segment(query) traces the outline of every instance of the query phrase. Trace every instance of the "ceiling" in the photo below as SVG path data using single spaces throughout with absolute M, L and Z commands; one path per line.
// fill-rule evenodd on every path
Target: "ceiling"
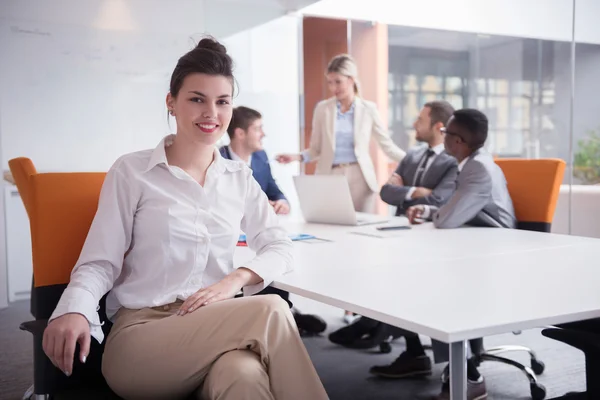
M 394 26 L 390 25 L 388 29 L 389 37 L 389 45 L 394 46 L 416 47 L 420 48 L 437 49 L 451 51 L 467 51 L 477 47 L 481 48 L 493 46 L 514 41 L 515 38 L 507 36 L 494 36 L 471 33 L 438 30 L 400 26 Z

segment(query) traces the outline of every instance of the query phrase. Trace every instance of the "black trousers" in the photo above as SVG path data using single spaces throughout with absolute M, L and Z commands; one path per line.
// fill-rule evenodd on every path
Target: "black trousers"
M 269 286 L 264 289 L 255 295 L 260 295 L 273 294 L 278 295 L 289 304 L 290 309 L 293 308 L 293 304 L 289 299 L 290 293 L 286 291 L 272 287 L 273 286 Z

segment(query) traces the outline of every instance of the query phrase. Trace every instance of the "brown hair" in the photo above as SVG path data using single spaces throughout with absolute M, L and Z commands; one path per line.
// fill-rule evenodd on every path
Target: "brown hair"
M 430 114 L 431 126 L 433 127 L 436 123 L 441 122 L 445 126 L 452 115 L 455 111 L 451 104 L 444 100 L 436 100 L 427 103 L 423 106 L 430 108 Z
M 209 37 L 201 40 L 195 48 L 184 55 L 180 58 L 172 74 L 169 88 L 170 92 L 173 97 L 177 96 L 183 84 L 184 79 L 189 75 L 195 73 L 199 73 L 216 76 L 224 76 L 230 79 L 232 83 L 232 93 L 234 84 L 233 67 L 233 62 L 226 49 L 223 45 L 214 39 Z
M 258 119 L 262 119 L 262 115 L 257 111 L 253 109 L 242 106 L 234 108 L 233 112 L 232 119 L 227 129 L 228 134 L 231 140 L 233 139 L 235 132 L 236 128 L 240 128 L 245 131 L 246 131 L 251 124 Z
M 327 73 L 338 73 L 345 76 L 352 78 L 354 81 L 354 94 L 359 95 L 360 91 L 358 77 L 358 69 L 355 61 L 350 55 L 346 54 L 341 54 L 334 57 L 329 63 L 327 69 Z

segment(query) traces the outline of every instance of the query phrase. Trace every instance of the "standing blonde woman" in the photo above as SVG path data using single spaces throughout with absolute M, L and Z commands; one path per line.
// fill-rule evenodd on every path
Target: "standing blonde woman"
M 376 194 L 379 190 L 374 167 L 370 154 L 370 139 L 373 134 L 381 149 L 392 159 L 397 162 L 401 161 L 406 153 L 394 144 L 381 120 L 375 104 L 359 97 L 358 69 L 355 62 L 349 55 L 343 54 L 335 57 L 330 61 L 326 72 L 327 84 L 334 97 L 319 102 L 314 110 L 312 133 L 309 148 L 299 154 L 283 154 L 276 157 L 277 161 L 284 164 L 296 161 L 306 162 L 317 161 L 315 174 L 332 174 L 343 175 L 347 177 L 355 211 L 374 213 Z M 350 324 L 355 318 L 353 313 L 346 311 L 344 321 Z
M 344 54 L 334 57 L 330 62 L 326 72 L 327 84 L 334 97 L 319 102 L 315 108 L 310 146 L 300 154 L 281 154 L 276 157 L 277 161 L 284 164 L 296 161 L 306 162 L 317 161 L 315 174 L 339 174 L 347 177 L 355 209 L 361 212 L 374 212 L 376 193 L 380 190 L 376 177 L 374 166 L 369 152 L 371 135 L 375 137 L 381 149 L 394 161 L 398 162 L 407 154 L 394 144 L 381 120 L 375 104 L 359 97 L 359 87 L 357 65 L 349 55 Z

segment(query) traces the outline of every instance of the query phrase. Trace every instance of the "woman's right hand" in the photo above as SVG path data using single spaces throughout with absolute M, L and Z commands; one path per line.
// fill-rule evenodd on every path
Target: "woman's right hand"
M 275 157 L 275 158 L 279 163 L 286 164 L 290 163 L 294 161 L 301 161 L 302 159 L 301 155 L 299 154 L 280 154 Z
M 72 374 L 74 355 L 77 342 L 80 346 L 80 352 L 79 356 L 82 363 L 85 363 L 86 358 L 89 353 L 91 337 L 90 336 L 90 327 L 88 321 L 83 315 L 76 313 L 70 313 L 61 316 L 51 321 L 45 329 L 43 339 L 43 350 L 55 366 L 68 376 Z

